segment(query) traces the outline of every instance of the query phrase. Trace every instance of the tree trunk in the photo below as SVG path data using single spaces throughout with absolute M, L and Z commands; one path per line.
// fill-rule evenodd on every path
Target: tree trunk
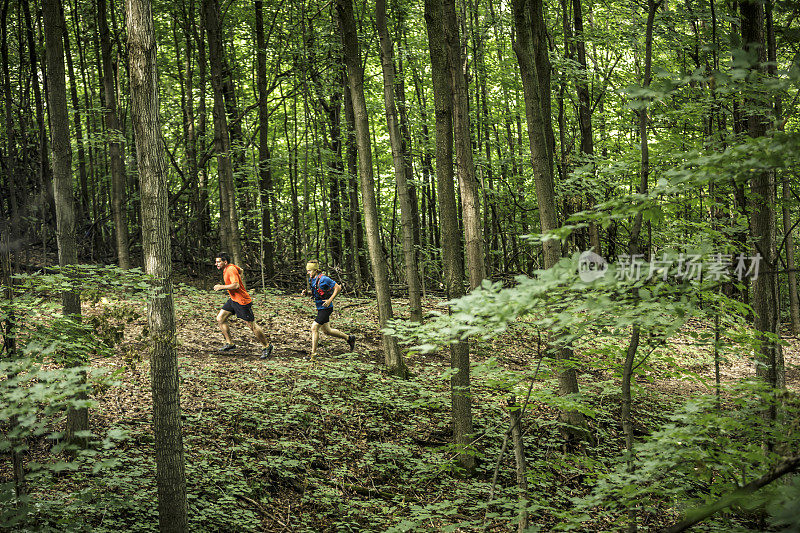
M 421 160 L 423 189 L 422 200 L 422 211 L 424 234 L 422 240 L 423 246 L 428 245 L 427 249 L 434 251 L 439 248 L 439 228 L 436 215 L 436 197 L 434 179 L 433 160 L 428 123 L 427 103 L 419 69 L 412 66 L 412 76 L 417 96 L 421 125 L 420 132 Z M 428 261 L 435 258 L 426 255 Z M 425 286 L 423 275 L 423 287 Z
M 268 118 L 266 56 L 263 20 L 263 0 L 256 0 L 255 5 L 257 56 L 257 80 L 259 120 L 259 190 L 261 201 L 261 226 L 263 245 L 263 255 L 264 275 L 271 278 L 274 274 L 274 247 L 271 222 L 271 201 L 273 190 L 268 132 L 269 128 Z
M 89 83 L 88 71 L 84 41 L 88 41 L 88 36 L 79 29 L 83 27 L 78 8 L 78 4 L 76 0 L 72 7 L 73 17 L 73 31 L 76 36 L 76 44 L 78 52 L 78 65 L 82 81 L 84 110 L 92 109 L 95 98 L 94 91 L 94 85 Z M 87 182 L 80 185 L 87 187 L 82 192 L 86 199 L 85 217 L 94 221 L 90 227 L 90 236 L 87 243 L 90 249 L 90 257 L 94 260 L 95 244 L 97 229 L 96 205 L 93 192 L 97 182 L 95 156 L 96 150 L 93 143 L 87 144 L 88 169 Z M 85 117 L 86 123 L 87 139 L 91 139 L 95 133 L 94 122 L 92 114 L 87 112 Z
M 344 94 L 346 124 L 347 124 L 346 147 L 348 178 L 349 221 L 350 229 L 349 233 L 353 242 L 351 249 L 353 266 L 356 276 L 356 286 L 359 291 L 366 283 L 366 269 L 363 256 L 364 242 L 364 234 L 362 220 L 358 200 L 357 169 L 357 153 L 355 135 L 355 116 L 352 97 L 349 88 L 349 77 L 345 71 L 344 76 L 345 96 Z
M 541 229 L 542 233 L 548 233 L 558 228 L 555 206 L 555 195 L 552 168 L 552 152 L 548 146 L 550 135 L 546 132 L 548 123 L 552 128 L 552 122 L 546 118 L 550 115 L 549 105 L 544 105 L 550 92 L 549 77 L 540 77 L 540 68 L 535 64 L 532 50 L 536 28 L 543 27 L 544 20 L 536 16 L 530 19 L 530 13 L 537 13 L 541 17 L 541 5 L 537 8 L 529 6 L 529 2 L 541 2 L 541 0 L 514 0 L 512 4 L 513 8 L 517 38 L 513 45 L 518 61 L 522 78 L 530 149 L 534 174 Z M 564 347 L 556 347 L 557 357 L 562 366 L 559 372 L 559 390 L 561 395 L 578 393 L 577 373 L 568 360 L 572 357 L 571 350 Z M 573 429 L 585 427 L 585 418 L 579 411 L 561 411 L 561 418 L 566 424 L 564 430 L 570 440 L 584 437 L 583 432 Z M 561 246 L 559 240 L 551 239 L 543 243 L 544 265 L 546 269 L 555 265 L 561 257 Z
M 75 233 L 75 213 L 72 189 L 72 164 L 64 62 L 62 17 L 59 12 L 59 2 L 55 0 L 44 0 L 43 5 L 43 16 L 46 47 L 47 82 L 53 167 L 55 207 L 58 249 L 59 253 L 59 266 L 63 268 L 77 263 L 77 245 Z M 66 436 L 69 441 L 80 444 L 85 444 L 85 439 L 76 437 L 76 432 L 89 430 L 88 409 L 84 408 L 79 409 L 69 408 L 67 415 Z M 81 312 L 80 295 L 72 289 L 62 292 L 63 315 L 79 319 Z
M 527 490 L 526 463 L 524 453 L 524 446 L 522 437 L 521 416 L 521 411 L 520 407 L 512 397 L 509 405 L 511 422 L 511 428 L 512 438 L 516 468 L 516 480 L 519 493 L 518 498 L 520 508 L 518 512 L 518 532 L 523 533 L 528 529 L 529 523 L 529 516 L 527 508 L 528 495 Z
M 486 275 L 483 238 L 481 229 L 480 202 L 473 158 L 470 125 L 467 84 L 463 70 L 460 33 L 455 8 L 455 0 L 442 0 L 442 31 L 445 38 L 451 78 L 453 99 L 454 133 L 457 172 L 458 176 L 465 240 L 466 264 L 469 276 L 470 290 L 479 286 Z
M 102 56 L 102 76 L 105 98 L 105 120 L 111 166 L 112 187 L 111 198 L 111 204 L 118 264 L 123 270 L 131 267 L 128 250 L 128 235 L 126 209 L 126 186 L 127 180 L 121 150 L 121 140 L 124 134 L 120 130 L 116 104 L 117 98 L 115 86 L 115 73 L 112 66 L 112 50 L 106 12 L 106 0 L 97 0 L 97 9 L 98 29 L 100 36 Z
M 775 206 L 776 191 L 774 172 L 768 171 L 754 172 L 750 182 L 750 192 L 753 198 L 750 214 L 750 231 L 755 247 L 755 253 L 760 255 L 765 268 L 761 269 L 762 274 L 752 281 L 752 306 L 754 314 L 754 328 L 758 333 L 758 347 L 756 351 L 756 373 L 772 387 L 781 387 L 783 383 L 783 366 L 780 346 L 774 339 L 780 336 L 780 319 L 778 311 L 777 284 L 776 219 Z M 751 0 L 740 2 L 741 28 L 742 42 L 746 50 L 755 54 L 760 63 L 752 69 L 762 69 L 765 60 L 764 11 L 762 3 Z M 754 138 L 766 135 L 768 119 L 757 98 L 747 97 L 744 102 L 748 109 L 746 123 L 746 133 Z M 776 415 L 774 404 L 769 408 L 768 418 L 774 419 Z
M 190 192 L 190 207 L 187 220 L 187 240 L 196 248 L 194 252 L 195 268 L 200 269 L 203 262 L 203 207 L 201 201 L 201 192 L 197 153 L 197 132 L 195 121 L 193 43 L 192 36 L 195 17 L 195 0 L 190 0 L 187 7 L 183 12 L 184 16 L 182 21 L 183 37 L 185 41 L 184 55 L 182 59 L 177 30 L 175 39 L 176 47 L 176 62 L 179 74 L 182 78 L 181 102 L 183 111 L 182 115 L 188 177 Z M 179 65 L 183 61 L 183 68 Z
M 153 418 L 160 532 L 179 532 L 188 531 L 186 487 L 180 413 L 179 381 L 172 290 L 172 268 L 168 213 L 168 196 L 165 162 L 161 142 L 155 36 L 149 0 L 126 0 L 132 119 L 136 142 L 137 163 L 141 196 L 143 254 L 145 270 L 152 277 L 154 293 L 148 304 L 148 322 L 153 350 L 151 357 L 151 373 L 153 404 Z
M 573 0 L 573 15 L 575 30 L 575 44 L 579 71 L 576 80 L 576 87 L 579 103 L 578 120 L 581 138 L 580 143 L 581 153 L 586 156 L 594 170 L 594 150 L 592 120 L 592 108 L 589 90 L 589 72 L 586 57 L 581 0 Z M 598 225 L 592 221 L 588 227 L 590 245 L 595 253 L 602 255 Z M 591 192 L 587 192 L 587 199 L 590 209 L 594 204 L 594 198 Z
M 10 226 L 8 230 L 11 236 L 11 240 L 16 248 L 21 226 L 20 200 L 18 192 L 23 190 L 18 181 L 17 168 L 17 151 L 16 132 L 13 117 L 13 101 L 10 77 L 8 46 L 8 30 L 7 19 L 9 0 L 4 0 L 0 20 L 0 59 L 3 76 L 2 84 L 4 108 L 7 155 L 7 168 L 5 173 L 7 177 L 9 186 L 9 196 Z
M 377 296 L 380 329 L 384 328 L 393 315 L 386 263 L 382 252 L 379 235 L 379 222 L 376 203 L 368 115 L 363 84 L 363 71 L 352 4 L 351 0 L 337 0 L 336 8 L 341 31 L 345 62 L 347 67 L 350 93 L 352 97 L 355 121 L 356 141 L 358 148 L 359 168 L 367 241 Z M 382 338 L 386 364 L 390 373 L 404 377 L 408 374 L 397 340 L 393 336 L 383 333 Z
M 56 211 L 54 185 L 52 178 L 52 173 L 49 160 L 49 154 L 50 150 L 45 122 L 43 100 L 38 77 L 45 74 L 39 71 L 37 53 L 38 46 L 34 39 L 34 33 L 33 24 L 30 17 L 28 1 L 21 2 L 26 18 L 26 27 L 33 89 L 36 113 L 37 129 L 39 141 L 36 153 L 38 160 L 38 179 L 42 197 L 47 205 L 42 220 L 43 228 L 56 227 L 57 232 Z M 63 43 L 60 47 L 63 64 Z
M 440 0 L 425 0 L 425 16 L 430 54 L 436 118 L 436 159 L 437 193 L 439 202 L 442 256 L 445 286 L 448 298 L 455 299 L 464 295 L 464 269 L 461 251 L 461 238 L 458 225 L 457 208 L 453 184 L 453 91 L 451 65 L 443 30 L 443 8 Z M 456 370 L 451 379 L 451 396 L 454 440 L 459 452 L 459 466 L 471 472 L 475 466 L 475 457 L 469 450 L 472 442 L 473 424 L 471 405 L 469 344 L 465 341 L 451 345 L 451 368 Z
M 386 0 L 376 0 L 376 25 L 380 40 L 381 56 L 384 84 L 384 102 L 393 158 L 397 194 L 400 202 L 403 248 L 406 278 L 408 286 L 409 304 L 412 321 L 422 322 L 422 309 L 419 276 L 414 243 L 414 226 L 411 200 L 406 170 L 410 162 L 405 159 L 403 145 L 394 97 L 395 71 L 393 45 L 389 38 L 386 20 Z
M 412 137 L 410 129 L 408 114 L 409 106 L 405 89 L 405 70 L 403 57 L 399 56 L 397 60 L 396 91 L 398 103 L 399 124 L 402 142 L 401 144 L 403 156 L 406 163 L 405 168 L 412 213 L 413 242 L 415 247 L 415 258 L 419 257 L 418 250 L 421 244 L 420 231 L 420 217 L 417 190 L 414 180 L 412 145 Z M 399 47 L 405 35 L 406 22 L 403 10 L 395 10 L 396 38 Z
M 627 463 L 627 472 L 632 473 L 635 468 L 633 460 L 633 429 L 631 417 L 632 400 L 631 395 L 631 385 L 634 369 L 633 365 L 640 341 L 640 327 L 637 323 L 632 326 L 631 337 L 623 366 L 621 387 L 622 401 L 621 418 L 628 456 Z M 650 102 L 645 101 L 639 111 L 639 127 L 641 156 L 639 194 L 645 195 L 648 188 L 649 166 L 649 137 L 647 125 L 648 119 L 647 106 Z M 656 10 L 661 1 L 648 0 L 648 13 L 645 36 L 645 63 L 643 83 L 643 87 L 649 87 L 651 80 L 652 44 L 654 20 Z M 636 213 L 630 234 L 629 253 L 632 258 L 640 253 L 639 238 L 643 219 L 641 210 Z M 637 529 L 637 516 L 636 507 L 634 504 L 628 511 L 629 521 L 627 529 L 629 533 L 635 533 Z
M 233 175 L 230 131 L 228 127 L 223 89 L 223 52 L 218 3 L 214 0 L 203 0 L 203 14 L 208 36 L 209 56 L 211 68 L 211 80 L 214 97 L 213 115 L 215 128 L 214 143 L 217 159 L 221 206 L 220 224 L 222 237 L 221 244 L 230 251 L 234 264 L 242 265 L 242 252 L 239 229 L 236 199 L 236 192 Z
M 202 164 L 198 163 L 199 198 L 200 214 L 199 225 L 202 245 L 210 245 L 209 236 L 212 230 L 211 216 L 209 203 L 208 186 L 207 158 L 203 157 Z M 199 89 L 201 96 L 206 94 L 207 72 L 205 26 L 202 15 L 199 19 L 199 30 L 196 34 L 196 44 L 198 56 L 198 63 Z M 198 126 L 197 139 L 205 139 L 207 130 L 207 109 L 205 96 L 199 98 L 198 111 Z M 191 51 L 192 46 L 186 46 Z
M 640 330 L 639 326 L 635 324 L 632 329 L 631 338 L 626 353 L 626 357 L 623 366 L 621 391 L 622 395 L 622 404 L 621 415 L 623 431 L 625 437 L 626 451 L 628 455 L 627 462 L 627 471 L 631 474 L 634 470 L 633 455 L 633 427 L 631 413 L 632 402 L 631 389 L 631 383 L 634 369 L 633 365 L 639 344 L 640 336 Z M 629 521 L 627 531 L 633 533 L 637 532 L 637 516 L 636 507 L 634 504 L 628 511 Z
M 63 35 L 65 54 L 67 62 L 70 84 L 70 94 L 73 110 L 73 121 L 75 126 L 78 161 L 80 200 L 78 203 L 79 213 L 79 219 L 85 224 L 89 221 L 88 206 L 88 180 L 86 164 L 86 153 L 85 153 L 83 132 L 77 86 L 77 78 L 75 73 L 69 41 L 69 34 L 64 17 L 63 9 L 61 9 L 62 23 L 64 32 Z
M 0 326 L 5 356 L 5 360 L 14 361 L 19 357 L 16 344 L 17 335 L 18 331 L 14 306 L 13 271 L 11 257 L 10 235 L 3 230 L 0 245 L 0 284 L 3 289 L 3 316 Z M 9 438 L 11 446 L 10 451 L 14 484 L 14 492 L 18 502 L 28 491 L 25 475 L 25 446 L 19 437 Z M 16 415 L 10 420 L 8 433 L 13 433 L 20 417 Z M 12 375 L 8 375 L 5 379 L 11 379 Z M 4 22 L 3 17 L 0 18 Z
M 793 335 L 800 335 L 800 300 L 798 293 L 795 253 L 791 216 L 791 191 L 790 180 L 786 175 L 782 181 L 782 214 L 783 230 L 785 237 L 785 246 L 788 289 L 790 308 L 791 331 Z M 767 38 L 767 46 L 768 72 L 775 77 L 777 68 L 777 55 L 773 17 L 773 9 L 774 5 L 772 0 L 766 0 L 765 7 Z M 780 95 L 776 95 L 774 105 L 775 121 L 783 131 L 782 100 Z

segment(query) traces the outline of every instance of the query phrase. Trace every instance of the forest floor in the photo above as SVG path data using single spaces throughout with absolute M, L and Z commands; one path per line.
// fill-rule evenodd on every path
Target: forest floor
M 254 294 L 254 314 L 276 348 L 272 358 L 260 360 L 261 347 L 242 321 L 231 319 L 236 351 L 219 353 L 223 340 L 214 319 L 226 296 L 206 290 L 214 282 L 208 281 L 201 290 L 177 289 L 175 294 L 184 445 L 192 531 L 426 531 L 512 530 L 517 512 L 513 452 L 504 453 L 493 503 L 488 504 L 492 476 L 509 419 L 507 399 L 512 392 L 522 402 L 538 361 L 536 337 L 518 328 L 487 342 L 471 342 L 477 468 L 470 477 L 455 468 L 450 426 L 449 361 L 444 352 L 407 357 L 412 376 L 406 381 L 385 375 L 375 301 L 342 295 L 336 300 L 331 325 L 358 338 L 352 354 L 344 341 L 322 335 L 318 360 L 309 360 L 313 304 L 308 298 L 275 290 Z M 99 459 L 107 461 L 101 469 L 78 469 L 55 478 L 42 494 L 59 505 L 43 513 L 42 528 L 106 531 L 155 531 L 157 524 L 151 394 L 146 340 L 140 335 L 146 323 L 142 302 L 104 300 L 83 305 L 84 315 L 117 321 L 110 309 L 123 307 L 133 312 L 115 356 L 92 359 L 91 367 L 113 369 L 116 385 L 98 390 L 90 416 L 93 433 L 100 436 L 112 429 L 127 435 L 113 448 L 100 452 Z M 551 530 L 576 499 L 585 496 L 599 473 L 608 469 L 625 446 L 620 424 L 618 361 L 627 339 L 610 340 L 618 349 L 578 376 L 595 416 L 589 422 L 596 444 L 565 454 L 553 395 L 556 378 L 545 362 L 538 374 L 523 425 L 528 470 L 536 481 L 529 488 L 531 522 L 543 531 Z M 639 436 L 662 423 L 677 404 L 692 395 L 713 392 L 713 360 L 709 346 L 698 346 L 687 335 L 658 350 L 648 367 L 640 369 L 635 389 L 634 420 Z M 755 374 L 748 354 L 730 350 L 720 370 L 724 382 Z M 800 341 L 786 337 L 787 388 L 800 390 Z M 43 439 L 34 446 L 30 459 L 44 461 L 49 444 Z M 394 299 L 396 317 L 408 317 L 407 301 Z M 441 300 L 425 299 L 426 310 L 441 309 Z M 660 518 L 665 524 L 678 515 L 667 508 Z M 0 477 L 9 475 L 4 464 Z

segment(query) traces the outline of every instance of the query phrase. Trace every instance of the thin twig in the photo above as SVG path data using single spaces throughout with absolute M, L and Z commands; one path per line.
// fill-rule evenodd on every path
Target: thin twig
M 523 418 L 526 409 L 528 405 L 533 386 L 536 380 L 542 362 L 543 356 L 541 348 L 541 332 L 539 332 L 537 343 L 537 354 L 539 358 L 533 378 L 531 380 L 527 394 L 520 411 L 520 415 L 508 429 L 505 434 L 502 447 L 497 459 L 493 475 L 489 498 L 487 504 L 493 500 L 500 465 L 507 447 L 509 436 Z M 487 512 L 484 517 L 484 524 L 488 513 L 488 507 Z

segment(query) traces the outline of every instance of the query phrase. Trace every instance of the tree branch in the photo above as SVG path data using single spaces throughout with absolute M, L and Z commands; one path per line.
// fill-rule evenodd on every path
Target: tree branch
M 800 469 L 800 456 L 794 456 L 785 459 L 773 467 L 763 476 L 745 485 L 722 497 L 715 502 L 704 507 L 688 512 L 683 520 L 671 526 L 661 529 L 659 533 L 676 533 L 684 531 L 692 526 L 735 503 L 739 500 L 787 474 Z

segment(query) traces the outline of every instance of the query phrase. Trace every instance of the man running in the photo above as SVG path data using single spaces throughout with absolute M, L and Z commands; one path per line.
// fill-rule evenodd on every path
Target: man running
M 229 297 L 217 316 L 217 322 L 227 343 L 217 351 L 227 352 L 236 348 L 232 341 L 228 319 L 233 314 L 247 324 L 263 347 L 261 358 L 265 359 L 271 357 L 273 350 L 273 345 L 269 343 L 263 331 L 255 321 L 252 309 L 252 300 L 245 289 L 245 285 L 241 277 L 242 270 L 238 266 L 231 264 L 228 254 L 223 252 L 214 259 L 217 269 L 223 271 L 223 279 L 225 284 L 215 284 L 213 291 L 228 290 Z
M 348 344 L 351 352 L 355 348 L 355 336 L 346 334 L 330 326 L 329 322 L 333 309 L 332 303 L 341 290 L 341 285 L 321 273 L 318 261 L 312 260 L 307 263 L 306 270 L 309 280 L 309 288 L 306 293 L 310 290 L 311 295 L 315 302 L 317 311 L 317 316 L 311 326 L 312 340 L 312 349 L 311 358 L 314 359 L 317 355 L 317 350 L 320 330 L 327 334 L 345 340 Z

